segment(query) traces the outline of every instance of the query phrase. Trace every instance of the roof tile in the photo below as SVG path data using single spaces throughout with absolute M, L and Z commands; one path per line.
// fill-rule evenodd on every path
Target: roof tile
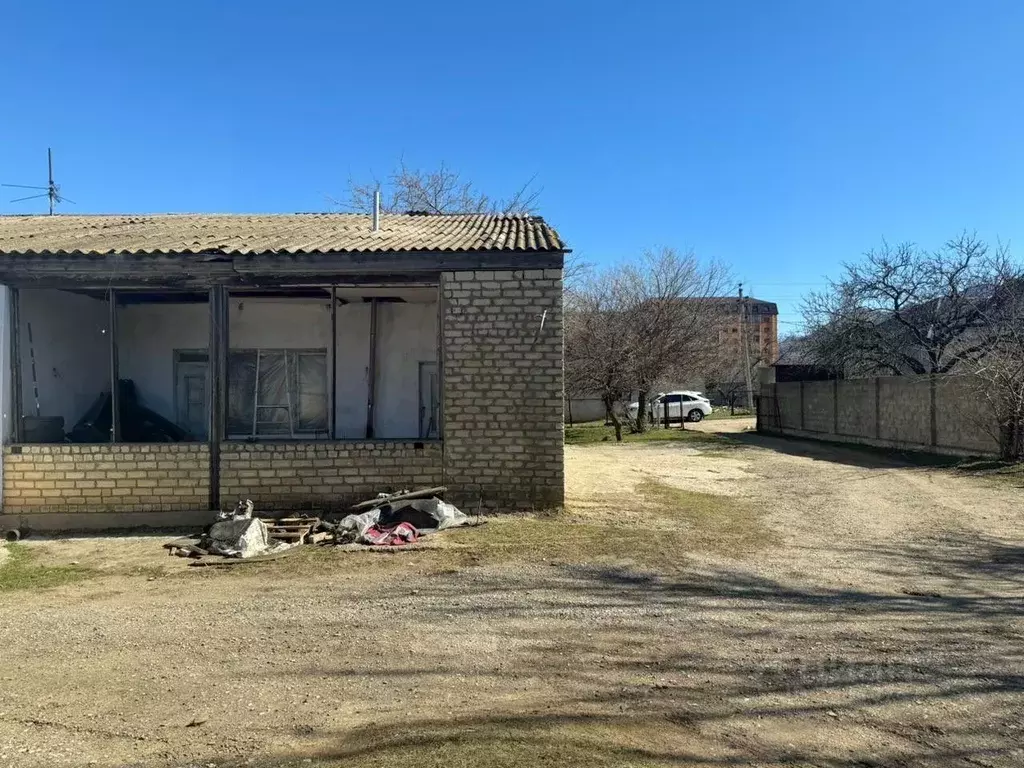
M 158 215 L 106 215 L 0 216 L 0 254 L 44 255 L 129 253 L 138 255 L 176 253 L 231 254 L 256 255 L 260 254 L 509 251 L 549 252 L 568 250 L 555 231 L 541 217 L 520 215 L 460 214 L 450 215 L 382 214 L 379 232 L 371 232 L 371 216 L 362 214 L 162 214 Z

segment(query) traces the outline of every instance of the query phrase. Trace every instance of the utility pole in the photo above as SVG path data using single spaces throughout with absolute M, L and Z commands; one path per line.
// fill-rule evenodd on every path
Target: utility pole
M 743 350 L 743 356 L 745 377 L 747 394 L 747 406 L 750 413 L 754 411 L 751 370 L 747 324 L 743 291 L 743 284 L 739 282 L 738 287 L 739 311 L 739 328 L 740 340 Z

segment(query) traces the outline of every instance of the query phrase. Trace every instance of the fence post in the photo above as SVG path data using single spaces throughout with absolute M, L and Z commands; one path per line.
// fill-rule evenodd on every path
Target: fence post
M 874 410 L 875 414 L 875 439 L 881 439 L 881 398 L 880 377 L 874 377 L 875 387 L 875 406 Z
M 799 390 L 800 416 L 800 430 L 805 432 L 805 381 L 802 380 L 799 382 L 800 386 Z
M 930 415 L 930 442 L 933 447 L 938 446 L 938 426 L 937 403 L 937 377 L 934 373 L 929 375 Z
M 838 436 L 839 432 L 839 381 L 838 378 L 833 379 L 833 434 Z

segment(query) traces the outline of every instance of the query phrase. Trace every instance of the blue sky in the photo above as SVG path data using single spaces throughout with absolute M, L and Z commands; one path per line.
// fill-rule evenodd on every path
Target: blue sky
M 796 328 L 799 295 L 884 237 L 935 246 L 964 227 L 1020 246 L 1024 195 L 1024 2 L 993 0 L 964 3 L 927 0 L 684 2 L 350 3 L 328 2 L 20 2 L 0 3 L 0 182 L 44 183 L 46 146 L 54 147 L 57 179 L 76 204 L 67 212 L 325 210 L 327 195 L 344 196 L 348 179 L 384 174 L 400 157 L 422 167 L 445 162 L 499 197 L 537 173 L 542 213 L 586 259 L 598 262 L 629 258 L 649 246 L 670 245 L 727 262 L 757 297 L 780 302 L 784 330 Z M 10 203 L 0 195 L 0 213 L 42 211 L 40 203 Z

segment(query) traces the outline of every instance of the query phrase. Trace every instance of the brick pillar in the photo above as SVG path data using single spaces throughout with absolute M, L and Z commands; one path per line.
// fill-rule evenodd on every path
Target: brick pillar
M 450 498 L 466 512 L 558 508 L 564 501 L 563 426 L 562 269 L 541 270 L 453 272 L 442 273 L 442 347 L 444 474 Z

